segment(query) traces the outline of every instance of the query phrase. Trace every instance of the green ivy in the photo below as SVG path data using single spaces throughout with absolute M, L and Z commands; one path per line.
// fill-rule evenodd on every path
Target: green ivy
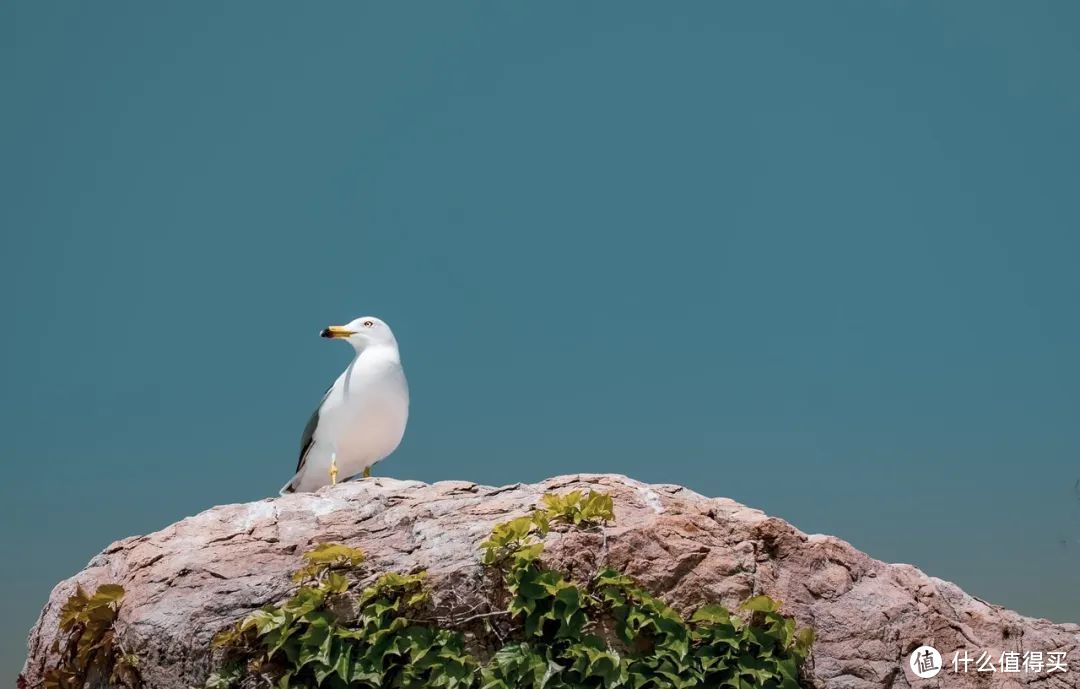
M 590 490 L 587 495 L 575 490 L 564 495 L 546 494 L 541 497 L 542 507 L 535 508 L 531 514 L 496 525 L 490 537 L 481 544 L 483 564 L 496 565 L 510 558 L 520 562 L 526 562 L 535 559 L 542 550 L 541 540 L 549 531 L 552 523 L 561 523 L 581 528 L 590 528 L 614 520 L 612 497 L 606 494 Z
M 138 660 L 134 655 L 125 653 L 116 638 L 114 626 L 125 591 L 120 585 L 104 583 L 89 595 L 77 584 L 76 591 L 62 606 L 59 617 L 59 628 L 61 633 L 50 648 L 61 660 L 57 666 L 46 671 L 44 678 L 44 689 L 82 689 L 87 682 L 106 680 L 113 685 L 135 689 L 141 685 L 138 669 Z
M 564 496 L 545 496 L 543 509 L 496 526 L 490 538 L 481 545 L 484 563 L 500 567 L 510 599 L 508 611 L 521 626 L 522 642 L 502 648 L 482 670 L 481 689 L 592 687 L 619 689 L 710 687 L 798 689 L 800 666 L 808 657 L 813 636 L 808 628 L 796 633 L 794 620 L 779 613 L 779 604 L 766 596 L 757 596 L 743 603 L 744 617 L 735 616 L 718 604 L 705 605 L 686 623 L 678 613 L 623 574 L 605 568 L 582 586 L 540 565 L 543 542 L 552 522 L 559 521 L 586 527 L 613 519 L 609 506 L 594 512 L 575 508 L 589 500 L 579 494 Z M 604 635 L 604 623 L 610 623 L 611 633 Z
M 471 686 L 476 664 L 464 650 L 461 635 L 409 620 L 421 611 L 428 599 L 423 574 L 385 573 L 356 595 L 350 595 L 355 580 L 345 575 L 364 560 L 362 551 L 335 544 L 323 544 L 305 554 L 305 565 L 293 576 L 303 584 L 291 598 L 277 606 L 267 606 L 247 616 L 237 626 L 216 636 L 214 644 L 227 649 L 234 660 L 225 671 L 212 675 L 206 686 L 210 689 L 230 689 L 244 676 L 234 658 L 242 656 L 248 669 L 260 675 L 271 676 L 282 689 L 293 687 L 435 687 L 457 689 Z
M 799 689 L 800 668 L 809 655 L 813 636 L 809 628 L 797 631 L 794 620 L 781 614 L 778 603 L 763 595 L 744 602 L 737 615 L 714 603 L 699 608 L 688 621 L 629 577 L 605 568 L 583 583 L 542 565 L 543 540 L 554 524 L 590 529 L 614 520 L 611 496 L 574 491 L 564 495 L 545 495 L 533 513 L 497 525 L 481 547 L 481 560 L 499 573 L 506 592 L 508 627 L 495 639 L 471 637 L 433 625 L 424 574 L 384 573 L 362 591 L 354 590 L 363 552 L 337 544 L 322 544 L 305 555 L 305 563 L 295 576 L 301 588 L 286 602 L 258 610 L 216 638 L 215 644 L 226 649 L 228 663 L 206 683 L 207 689 L 233 689 L 249 676 L 258 675 L 276 682 L 278 687 L 504 689 L 523 687 L 534 689 L 682 689 L 692 687 Z M 499 647 L 484 663 L 477 660 L 468 650 Z
M 317 580 L 321 575 L 338 571 L 355 569 L 359 567 L 366 557 L 363 551 L 340 544 L 329 543 L 317 545 L 311 550 L 304 554 L 305 565 L 299 570 L 293 574 L 293 580 L 300 583 L 310 580 Z
M 546 494 L 542 496 L 543 508 L 537 511 L 543 513 L 551 520 L 563 521 L 574 526 L 590 526 L 614 520 L 613 501 L 610 495 L 590 490 L 587 495 L 575 490 L 563 495 L 555 494 Z

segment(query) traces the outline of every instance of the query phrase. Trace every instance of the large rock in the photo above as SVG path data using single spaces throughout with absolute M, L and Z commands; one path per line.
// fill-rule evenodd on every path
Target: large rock
M 86 569 L 55 587 L 31 634 L 23 680 L 35 688 L 52 661 L 49 648 L 58 631 L 58 610 L 79 583 L 88 590 L 104 583 L 120 583 L 127 591 L 117 628 L 127 650 L 138 654 L 145 684 L 156 689 L 182 689 L 201 685 L 210 669 L 210 637 L 254 608 L 286 598 L 293 586 L 289 577 L 310 545 L 331 540 L 363 548 L 371 571 L 428 569 L 439 605 L 482 609 L 489 581 L 478 562 L 477 547 L 495 523 L 528 512 L 545 492 L 589 487 L 608 492 L 614 497 L 616 521 L 601 534 L 572 531 L 549 534 L 545 558 L 553 565 L 583 575 L 605 562 L 630 574 L 678 609 L 691 609 L 709 600 L 734 606 L 753 594 L 765 593 L 782 601 L 785 611 L 816 630 L 812 673 L 819 687 L 846 688 L 929 686 L 964 687 L 1080 687 L 1080 626 L 1027 618 L 969 596 L 953 584 L 926 575 L 910 565 L 880 563 L 833 536 L 806 535 L 787 523 L 724 498 L 710 499 L 678 486 L 642 484 L 614 474 L 557 477 L 539 484 L 492 488 L 461 482 L 427 484 L 381 478 L 347 483 L 313 493 L 217 507 L 149 535 L 120 540 L 92 560 Z M 1068 672 L 984 673 L 951 674 L 952 653 L 966 650 L 973 658 L 986 651 L 996 663 L 1002 651 L 1064 651 L 1072 666 Z M 932 680 L 919 680 L 908 667 L 907 655 L 924 643 L 938 648 L 945 658 L 946 670 Z

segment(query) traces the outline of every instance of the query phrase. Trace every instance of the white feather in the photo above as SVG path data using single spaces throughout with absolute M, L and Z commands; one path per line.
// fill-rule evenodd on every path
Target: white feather
M 408 419 L 409 393 L 396 341 L 390 333 L 388 340 L 357 345 L 357 355 L 329 390 L 318 412 L 318 422 L 313 435 L 313 441 L 298 472 L 282 490 L 312 491 L 331 483 L 330 474 L 331 458 L 335 452 L 340 481 L 357 475 L 389 455 L 397 448 L 403 436 Z M 379 327 L 387 327 L 379 320 Z

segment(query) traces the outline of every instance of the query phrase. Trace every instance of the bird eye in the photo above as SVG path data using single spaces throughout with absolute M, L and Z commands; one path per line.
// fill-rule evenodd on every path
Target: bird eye
M 364 326 L 369 328 L 374 326 L 374 322 L 371 320 L 365 320 L 363 323 Z

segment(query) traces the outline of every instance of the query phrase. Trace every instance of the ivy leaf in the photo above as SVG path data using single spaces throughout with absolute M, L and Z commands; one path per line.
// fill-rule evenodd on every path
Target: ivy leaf
M 699 622 L 711 624 L 729 624 L 731 620 L 730 612 L 724 607 L 718 604 L 708 604 L 698 609 L 691 617 L 691 622 Z
M 795 649 L 800 658 L 805 658 L 808 654 L 815 638 L 814 630 L 808 627 L 800 629 L 795 636 Z
M 516 564 L 525 564 L 533 561 L 539 558 L 544 548 L 543 543 L 538 542 L 533 544 L 523 546 L 518 549 L 512 554 Z
M 325 587 L 326 592 L 330 594 L 340 594 L 346 592 L 349 586 L 349 580 L 344 576 L 337 572 L 329 572 L 326 576 Z
M 548 659 L 546 668 L 537 685 L 536 684 L 536 689 L 545 689 L 551 680 L 564 670 L 564 667 L 553 660 Z
M 304 559 L 310 564 L 325 564 L 346 563 L 353 566 L 359 565 L 366 557 L 362 550 L 350 547 L 337 543 L 324 543 L 316 546 L 304 554 Z
M 91 605 L 99 605 L 115 603 L 119 603 L 123 598 L 125 594 L 125 590 L 122 586 L 114 584 L 103 584 L 97 588 L 89 603 Z
M 775 612 L 779 611 L 780 607 L 779 603 L 766 595 L 759 595 L 749 599 L 743 603 L 740 607 L 746 610 L 754 612 Z
M 75 593 L 62 606 L 59 618 L 59 624 L 62 630 L 69 631 L 72 625 L 79 620 L 83 613 L 89 600 L 89 597 L 82 588 L 81 585 L 77 584 Z
M 258 635 L 265 635 L 272 631 L 283 627 L 286 623 L 286 617 L 282 612 L 271 610 L 257 610 L 249 615 L 244 622 L 244 626 L 253 625 Z

